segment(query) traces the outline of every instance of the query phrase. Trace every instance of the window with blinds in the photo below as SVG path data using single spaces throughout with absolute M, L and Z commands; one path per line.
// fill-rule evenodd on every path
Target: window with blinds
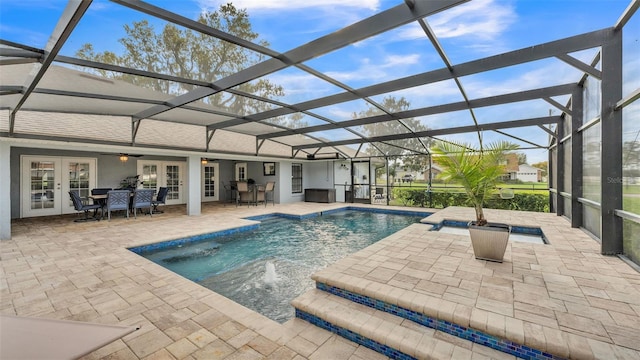
M 292 163 L 292 193 L 302 193 L 302 164 L 298 163 L 294 163 L 293 165 Z

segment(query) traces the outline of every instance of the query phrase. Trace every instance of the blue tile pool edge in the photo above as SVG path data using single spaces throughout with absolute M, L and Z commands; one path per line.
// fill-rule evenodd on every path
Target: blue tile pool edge
M 564 358 L 553 355 L 507 339 L 497 337 L 480 331 L 443 320 L 438 319 L 405 308 L 363 295 L 354 293 L 347 290 L 325 284 L 326 283 L 316 282 L 316 288 L 360 304 L 404 318 L 425 326 L 486 346 L 499 351 L 507 353 L 526 360 L 559 360 Z M 295 310 L 297 315 L 298 309 Z
M 314 325 L 341 336 L 344 338 L 382 354 L 392 359 L 409 360 L 414 360 L 417 359 L 396 349 L 380 343 L 345 328 L 337 326 L 322 319 L 316 316 L 295 308 L 295 317 L 306 321 Z
M 511 225 L 511 232 L 513 233 L 531 235 L 541 236 L 542 239 L 545 245 L 550 243 L 540 227 L 532 227 Z M 432 225 L 431 231 L 438 231 L 444 226 L 456 227 L 461 228 L 468 228 L 468 221 L 463 221 L 455 220 L 445 219 L 438 223 L 432 222 L 424 222 L 424 224 Z
M 240 232 L 253 230 L 259 228 L 260 224 L 253 224 L 230 229 L 171 240 L 131 247 L 127 249 L 139 255 L 165 248 L 175 246 L 207 240 Z M 412 211 L 389 209 L 365 208 L 349 206 L 340 208 L 301 215 L 294 215 L 277 212 L 268 214 L 253 216 L 242 218 L 246 220 L 261 221 L 276 218 L 285 218 L 297 220 L 301 220 L 349 210 L 358 211 L 384 213 L 409 216 L 429 216 L 433 213 L 428 212 Z
M 165 241 L 149 244 L 127 248 L 129 250 L 139 255 L 140 255 L 160 249 L 187 244 L 187 243 L 191 243 L 208 240 L 214 238 L 241 232 L 253 230 L 259 228 L 260 224 L 252 224 L 215 232 L 202 234 L 183 238 Z
M 361 207 L 353 206 L 349 206 L 343 209 L 350 210 L 361 211 L 366 212 L 383 213 L 400 215 L 411 216 L 421 216 L 426 217 L 430 216 L 434 214 L 433 212 L 412 210 L 387 209 L 377 208 Z
M 337 213 L 347 211 L 356 211 L 389 214 L 409 216 L 420 216 L 427 217 L 433 215 L 433 212 L 392 209 L 373 208 L 353 206 L 347 206 L 338 208 L 326 210 L 300 215 L 296 215 L 277 212 L 273 213 L 243 218 L 249 220 L 261 221 L 263 220 L 278 217 L 293 219 L 299 219 L 299 220 Z

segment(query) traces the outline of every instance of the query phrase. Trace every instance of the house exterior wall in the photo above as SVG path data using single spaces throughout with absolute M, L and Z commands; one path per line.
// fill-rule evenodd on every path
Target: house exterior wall
M 541 182 L 541 170 L 526 164 L 521 164 L 517 173 L 516 174 L 516 178 L 521 181 L 526 182 Z
M 25 155 L 71 157 L 85 157 L 97 159 L 97 170 L 96 186 L 116 188 L 120 187 L 120 181 L 128 176 L 136 175 L 137 171 L 136 157 L 130 157 L 128 161 L 123 163 L 114 155 L 104 155 L 100 153 L 58 149 L 18 147 L 12 147 L 10 156 L 11 178 L 10 183 L 11 193 L 10 197 L 11 203 L 11 219 L 20 218 L 21 194 L 20 195 L 21 167 L 21 156 Z M 153 160 L 184 161 L 184 158 L 178 157 L 161 157 L 148 155 L 140 159 Z
M 25 143 L 22 147 L 11 146 L 9 158 L 10 168 L 10 179 L 9 183 L 10 193 L 10 219 L 16 219 L 21 217 L 21 156 L 26 155 L 37 156 L 78 157 L 97 158 L 97 168 L 96 187 L 105 187 L 118 188 L 122 179 L 137 174 L 137 160 L 185 161 L 185 157 L 173 156 L 147 155 L 140 158 L 132 157 L 126 162 L 121 162 L 115 154 L 103 154 L 97 151 L 89 151 L 62 149 L 63 148 L 31 147 Z M 274 192 L 275 202 L 279 203 L 281 194 L 285 194 L 287 202 L 303 201 L 303 194 L 297 195 L 291 195 L 291 162 L 276 162 L 276 176 L 263 176 L 263 161 L 247 161 L 248 175 L 258 183 L 264 184 L 268 181 L 276 181 L 276 187 Z M 234 166 L 236 161 L 220 159 L 219 164 L 219 197 L 220 201 L 228 200 L 223 185 L 233 179 L 235 173 Z M 303 181 L 313 177 L 313 175 L 303 174 Z M 303 170 L 308 167 L 304 163 Z

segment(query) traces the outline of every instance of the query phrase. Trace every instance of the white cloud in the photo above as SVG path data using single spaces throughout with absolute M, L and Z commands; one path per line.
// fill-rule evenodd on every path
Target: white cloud
M 361 0 L 355 1 L 333 0 L 295 0 L 291 1 L 275 0 L 236 0 L 233 2 L 235 7 L 251 10 L 294 10 L 310 8 L 327 7 L 343 7 L 356 8 L 372 10 L 378 10 L 380 4 L 379 0 Z M 218 8 L 219 5 L 229 2 L 226 0 L 201 0 L 200 3 L 203 8 Z
M 478 39 L 490 40 L 495 39 L 504 33 L 512 23 L 516 21 L 517 16 L 513 7 L 509 5 L 497 3 L 495 0 L 474 0 L 440 13 L 434 15 L 428 18 L 428 22 L 436 34 L 440 38 L 450 38 L 468 36 Z M 413 32 L 420 31 L 419 36 L 424 36 L 422 29 L 418 27 L 418 29 L 408 29 L 405 36 L 411 36 Z
M 582 73 L 576 69 L 560 61 L 549 60 L 533 69 L 518 71 L 516 76 L 505 78 L 501 78 L 502 75 L 497 72 L 491 72 L 484 75 L 474 75 L 462 79 L 463 85 L 467 91 L 471 99 L 480 98 L 514 92 L 575 82 L 579 80 Z M 483 80 L 489 76 L 491 80 Z M 536 65 L 534 65 L 522 65 L 528 67 Z
M 408 67 L 419 62 L 420 58 L 420 54 L 410 54 L 406 55 L 391 55 L 387 56 L 379 63 L 373 63 L 371 59 L 367 57 L 360 59 L 360 64 L 357 69 L 345 71 L 327 72 L 327 75 L 341 81 L 345 82 L 349 81 L 366 80 L 369 82 L 374 81 L 382 81 L 387 79 L 400 77 L 400 72 L 403 67 Z
M 266 77 L 275 84 L 281 85 L 285 90 L 285 96 L 279 100 L 294 104 L 300 102 L 344 91 L 310 74 L 303 73 L 289 74 L 276 73 Z

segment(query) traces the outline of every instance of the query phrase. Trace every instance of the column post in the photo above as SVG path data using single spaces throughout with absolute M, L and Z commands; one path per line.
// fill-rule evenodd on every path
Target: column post
M 616 104 L 622 97 L 622 30 L 613 31 L 612 37 L 602 45 L 601 118 L 601 232 L 601 254 L 619 254 L 623 252 L 622 219 L 615 215 L 614 211 L 622 208 L 622 142 L 623 138 L 622 129 L 622 110 L 616 110 Z
M 0 240 L 11 240 L 11 185 L 10 152 L 11 148 L 9 143 L 5 141 L 0 141 Z
M 201 214 L 201 183 L 202 179 L 201 172 L 201 160 L 200 156 L 192 155 L 187 157 L 187 182 L 188 186 L 187 193 L 187 215 L 192 216 L 197 216 Z

